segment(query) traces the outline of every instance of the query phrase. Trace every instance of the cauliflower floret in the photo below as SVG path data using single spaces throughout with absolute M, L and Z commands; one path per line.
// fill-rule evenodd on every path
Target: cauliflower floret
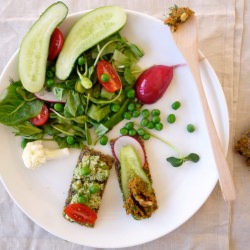
M 44 146 L 42 141 L 41 140 L 37 140 L 37 141 L 30 142 L 28 143 L 23 151 L 22 157 L 25 165 L 27 168 L 34 169 L 38 168 L 48 160 L 58 158 L 64 156 L 69 155 L 69 150 L 68 148 L 60 149 L 49 149 Z

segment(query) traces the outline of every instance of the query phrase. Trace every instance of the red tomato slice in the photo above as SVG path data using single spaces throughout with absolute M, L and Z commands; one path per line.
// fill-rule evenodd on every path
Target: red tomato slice
M 64 42 L 64 37 L 61 31 L 57 28 L 56 28 L 52 34 L 50 41 L 49 52 L 48 58 L 50 62 L 51 61 L 52 61 L 57 57 L 61 50 Z
M 87 206 L 83 204 L 79 203 L 74 203 L 76 204 L 71 204 L 66 207 L 64 211 L 70 218 L 80 223 L 83 223 L 94 224 L 97 218 L 97 213 L 91 209 Z
M 40 126 L 44 125 L 47 121 L 49 117 L 49 111 L 46 105 L 44 104 L 42 108 L 40 113 L 35 117 L 31 118 L 30 121 L 32 123 L 36 126 Z
M 117 72 L 113 66 L 108 62 L 104 60 L 100 61 L 99 61 L 97 65 L 97 74 L 98 80 L 103 87 L 109 92 L 114 92 L 120 89 L 122 85 L 122 83 Z M 102 75 L 105 74 L 109 76 L 109 80 L 107 81 L 103 81 L 102 79 Z

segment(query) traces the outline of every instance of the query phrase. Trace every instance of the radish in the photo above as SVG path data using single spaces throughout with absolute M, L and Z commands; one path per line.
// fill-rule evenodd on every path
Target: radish
M 54 103 L 64 103 L 66 102 L 66 98 L 61 99 L 63 100 L 58 100 L 58 99 L 53 92 L 54 91 L 47 91 L 46 89 L 42 89 L 42 90 L 36 93 L 33 94 L 39 99 L 47 102 Z
M 113 151 L 115 156 L 118 161 L 120 161 L 120 152 L 121 148 L 127 145 L 129 145 L 133 146 L 136 151 L 142 165 L 143 167 L 144 165 L 146 160 L 145 157 L 145 153 L 143 148 L 139 141 L 133 137 L 129 136 L 122 136 L 115 140 L 113 147 Z

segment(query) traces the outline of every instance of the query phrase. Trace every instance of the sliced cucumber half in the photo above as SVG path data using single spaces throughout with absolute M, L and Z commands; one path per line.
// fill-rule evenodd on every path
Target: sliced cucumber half
M 61 2 L 56 2 L 48 7 L 39 18 L 32 26 L 23 39 L 20 48 L 18 58 L 18 68 L 20 79 L 25 89 L 33 93 L 39 92 L 43 87 L 45 81 L 46 67 L 48 55 L 50 39 L 52 34 L 54 30 L 65 18 L 67 16 L 68 10 L 67 6 Z
M 121 8 L 116 6 L 106 6 L 97 8 L 85 14 L 73 25 L 68 34 L 65 40 L 64 45 L 58 57 L 56 64 L 56 75 L 59 79 L 63 80 L 67 79 L 71 72 L 73 67 L 76 60 L 83 52 L 92 47 L 107 37 L 120 30 L 125 24 L 127 20 L 127 15 L 125 11 Z

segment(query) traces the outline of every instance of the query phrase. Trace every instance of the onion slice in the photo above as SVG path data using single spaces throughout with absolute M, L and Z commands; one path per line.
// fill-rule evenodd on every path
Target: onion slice
M 115 141 L 113 145 L 113 149 L 114 155 L 119 162 L 120 160 L 120 152 L 121 148 L 127 145 L 129 145 L 133 146 L 136 151 L 139 158 L 141 162 L 142 166 L 144 166 L 145 162 L 145 153 L 143 148 L 141 144 L 138 140 L 133 137 L 129 136 L 122 136 L 115 140 Z

